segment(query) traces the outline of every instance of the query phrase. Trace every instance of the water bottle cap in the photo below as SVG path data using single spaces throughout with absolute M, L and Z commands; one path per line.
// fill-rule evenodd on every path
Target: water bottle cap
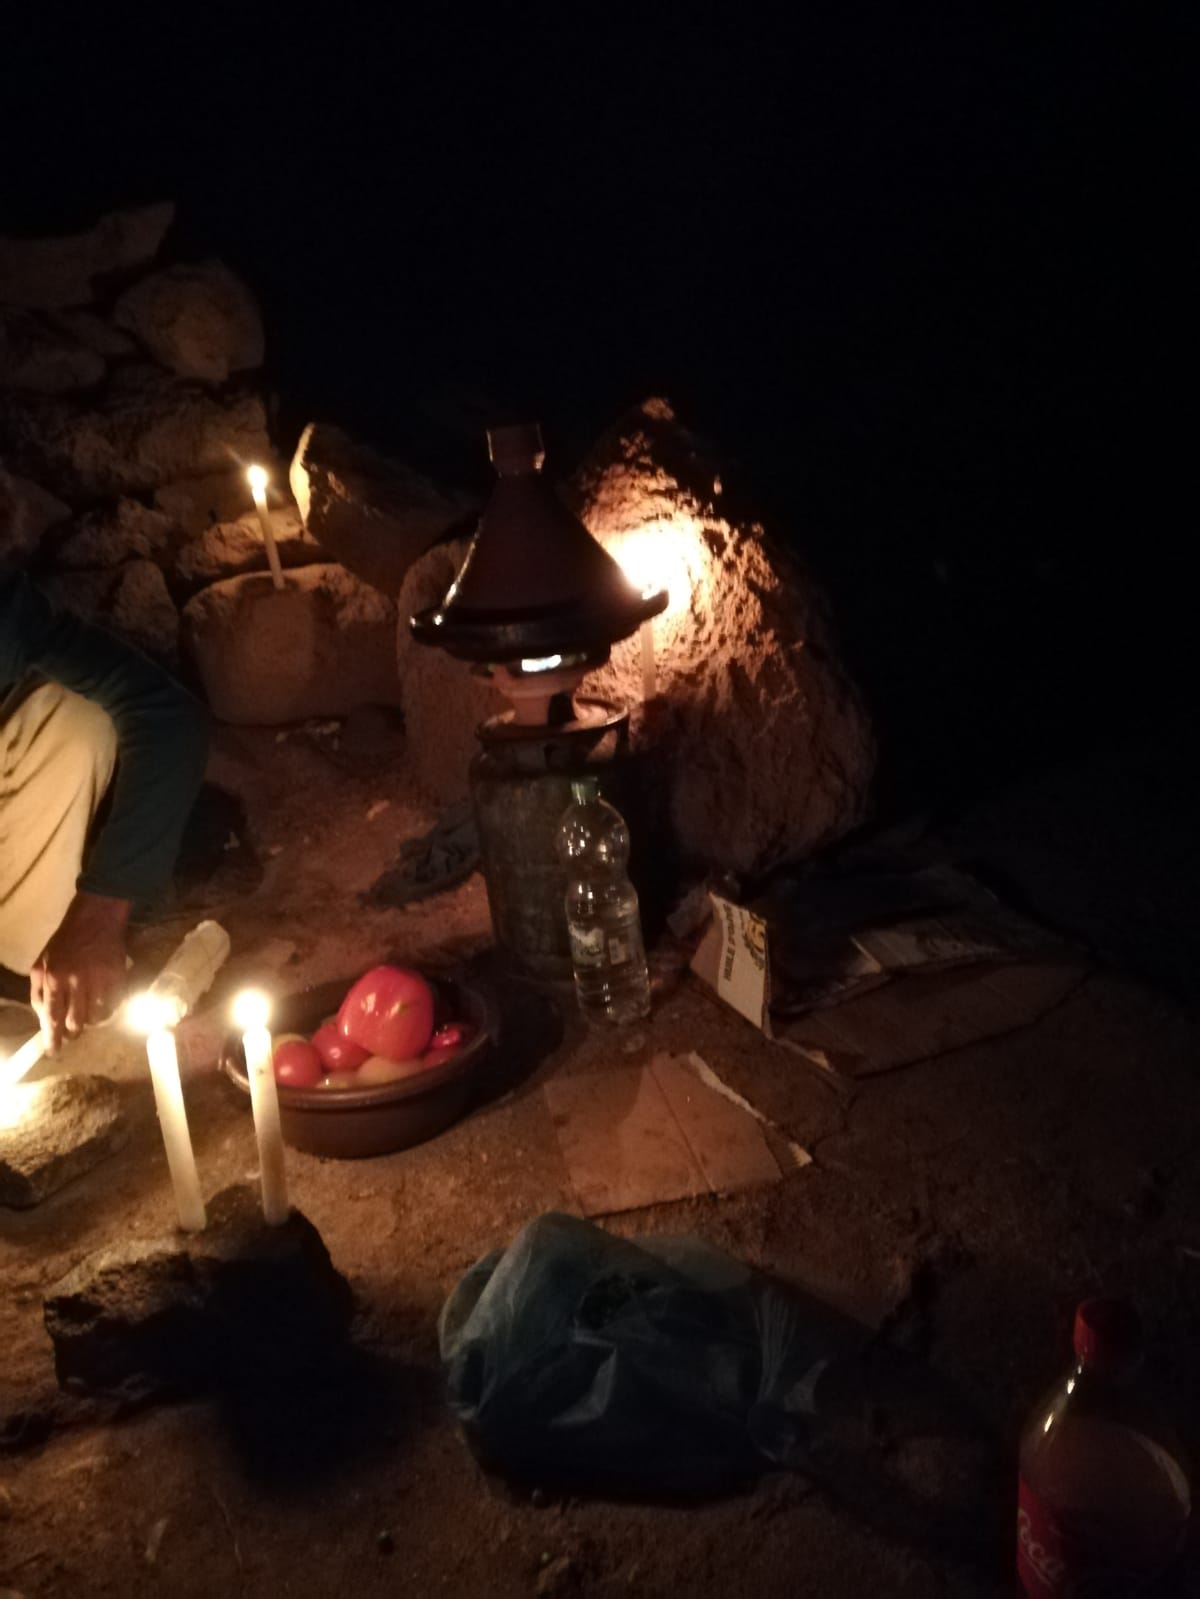
M 1079 1361 L 1095 1371 L 1108 1375 L 1130 1374 L 1139 1365 L 1142 1357 L 1143 1332 L 1141 1319 L 1135 1307 L 1127 1300 L 1116 1298 L 1096 1298 L 1082 1302 L 1077 1309 L 1074 1325 L 1074 1350 Z
M 599 798 L 599 783 L 595 777 L 584 777 L 572 781 L 571 788 L 573 801 L 577 804 L 586 804 Z

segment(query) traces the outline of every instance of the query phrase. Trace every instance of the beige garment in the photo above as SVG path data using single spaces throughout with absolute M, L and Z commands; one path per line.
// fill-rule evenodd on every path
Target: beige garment
M 53 682 L 21 686 L 0 702 L 0 963 L 18 973 L 27 973 L 59 925 L 74 895 L 91 824 L 112 778 L 117 752 L 116 732 L 110 717 L 100 707 Z

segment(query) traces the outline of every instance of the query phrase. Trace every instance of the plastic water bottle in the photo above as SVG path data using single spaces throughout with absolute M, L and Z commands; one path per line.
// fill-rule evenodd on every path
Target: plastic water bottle
M 1143 1593 L 1172 1567 L 1185 1540 L 1191 1508 L 1189 1480 L 1171 1424 L 1140 1376 L 1142 1350 L 1141 1323 L 1132 1305 L 1116 1298 L 1085 1301 L 1077 1310 L 1074 1332 L 1076 1366 L 1032 1414 L 1021 1443 L 1017 1563 L 1023 1592 L 1047 1598 L 1074 1595 L 1108 1599 Z
M 641 928 L 638 897 L 627 872 L 630 844 L 628 828 L 618 811 L 599 796 L 598 782 L 592 777 L 572 782 L 573 801 L 560 824 L 557 841 L 558 855 L 567 872 L 566 915 L 576 991 L 581 1010 L 589 1021 L 622 1024 L 647 1017 L 650 1007 L 649 980 Z

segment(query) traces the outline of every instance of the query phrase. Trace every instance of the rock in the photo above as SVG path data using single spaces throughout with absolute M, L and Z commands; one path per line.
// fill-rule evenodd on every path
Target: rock
M 398 600 L 397 665 L 412 773 L 440 808 L 464 799 L 468 791 L 468 766 L 478 747 L 475 730 L 483 720 L 503 709 L 507 703 L 486 678 L 472 674 L 468 667 L 442 650 L 415 643 L 409 628 L 409 616 L 441 600 L 462 565 L 470 540 L 462 537 L 433 547 L 413 563 L 404 580 Z
M 49 394 L 56 394 L 94 387 L 104 378 L 107 366 L 103 356 L 66 333 L 51 326 L 31 312 L 0 310 L 0 388 Z
M 82 309 L 72 309 L 46 312 L 46 321 L 72 338 L 79 344 L 108 360 L 124 359 L 137 354 L 137 347 L 131 339 L 98 314 Z
M 92 1169 L 123 1145 L 127 1136 L 120 1109 L 120 1092 L 108 1078 L 90 1076 L 55 1076 L 30 1084 L 22 1083 L 6 1089 L 0 1109 L 0 1206 L 22 1209 L 33 1207 Z
M 207 584 L 224 578 L 268 569 L 266 550 L 256 512 L 251 512 L 232 522 L 223 522 L 204 528 L 185 541 L 176 556 L 175 569 L 180 578 L 190 584 Z M 271 513 L 272 526 L 281 563 L 286 568 L 296 568 L 319 561 L 322 553 L 305 531 L 297 511 L 289 507 Z
M 66 521 L 71 513 L 66 504 L 29 479 L 9 473 L 0 462 L 0 568 L 24 565 L 36 550 L 47 531 Z
M 86 621 L 103 623 L 107 615 L 109 597 L 115 587 L 116 575 L 115 571 L 100 569 L 86 569 L 78 571 L 53 571 L 38 575 L 38 585 L 56 608 Z
M 101 398 L 85 405 L 57 396 L 0 396 L 0 445 L 17 468 L 68 500 L 88 502 L 120 495 L 143 495 L 181 478 L 228 471 L 231 460 L 255 460 L 270 455 L 262 400 L 249 393 L 218 397 L 202 387 L 140 365 L 115 369 Z
M 170 667 L 178 663 L 180 618 L 162 572 L 153 561 L 134 559 L 121 567 L 108 602 L 107 626 L 149 656 Z
M 151 509 L 137 500 L 122 498 L 115 506 L 88 514 L 54 544 L 53 565 L 61 571 L 91 568 L 112 568 L 127 560 L 141 558 L 162 562 L 169 550 L 174 530 L 171 520 L 161 512 Z
M 112 570 L 89 570 L 54 572 L 40 579 L 40 585 L 56 606 L 84 620 L 103 626 L 154 659 L 172 668 L 178 663 L 179 615 L 167 588 L 163 573 L 153 561 L 135 558 Z
M 677 422 L 668 402 L 653 399 L 633 411 L 602 439 L 582 465 L 573 485 L 574 506 L 594 535 L 643 583 L 668 584 L 671 606 L 654 624 L 660 702 L 635 730 L 635 742 L 651 747 L 667 788 L 672 831 L 686 860 L 747 874 L 812 851 L 852 829 L 865 815 L 876 759 L 871 724 L 855 684 L 840 655 L 826 597 L 800 560 L 769 539 L 762 527 L 722 502 L 720 476 L 705 447 Z M 616 647 L 611 664 L 588 678 L 586 690 L 635 705 L 641 701 L 640 647 L 636 637 Z
M 409 567 L 431 545 L 470 510 L 467 499 L 444 491 L 416 471 L 388 460 L 354 442 L 338 429 L 322 424 L 309 424 L 299 442 L 289 473 L 290 485 L 308 532 L 327 554 L 382 592 L 397 595 Z
M 238 467 L 188 477 L 163 485 L 154 491 L 154 505 L 180 526 L 186 534 L 197 534 L 216 524 L 238 521 L 253 505 L 244 469 Z M 265 449 L 252 458 L 266 465 L 270 459 L 270 451 Z
M 251 574 L 218 582 L 192 598 L 183 611 L 184 640 L 198 670 L 216 718 L 241 725 L 269 725 L 344 714 L 363 704 L 398 704 L 400 694 L 395 658 L 396 607 L 392 602 L 336 564 L 322 563 L 290 571 L 284 591 L 277 591 L 266 575 Z
M 126 291 L 117 302 L 113 313 L 117 326 L 130 332 L 158 363 L 180 376 L 222 385 L 232 373 L 260 367 L 264 356 L 264 335 L 257 303 L 246 285 L 220 261 L 210 260 L 198 264 L 174 266 L 148 276 Z
M 97 281 L 119 277 L 153 260 L 174 217 L 174 206 L 168 202 L 108 213 L 86 232 L 57 238 L 28 240 L 0 236 L 0 305 L 37 309 L 83 306 L 92 302 Z
M 352 1311 L 352 1295 L 314 1226 L 297 1210 L 278 1228 L 263 1224 L 257 1190 L 236 1186 L 213 1199 L 205 1232 L 122 1242 L 90 1256 L 49 1290 L 44 1303 L 45 1323 L 54 1347 L 57 1380 L 66 1389 L 133 1400 L 174 1397 L 261 1380 L 293 1380 L 308 1367 L 327 1366 L 345 1335 Z

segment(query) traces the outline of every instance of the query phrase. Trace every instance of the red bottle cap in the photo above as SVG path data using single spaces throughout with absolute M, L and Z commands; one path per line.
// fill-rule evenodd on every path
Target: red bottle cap
M 1082 1302 L 1077 1309 L 1074 1325 L 1074 1349 L 1079 1362 L 1104 1375 L 1128 1374 L 1138 1367 L 1142 1357 L 1143 1332 L 1141 1319 L 1135 1307 L 1127 1300 L 1116 1298 L 1097 1298 Z

